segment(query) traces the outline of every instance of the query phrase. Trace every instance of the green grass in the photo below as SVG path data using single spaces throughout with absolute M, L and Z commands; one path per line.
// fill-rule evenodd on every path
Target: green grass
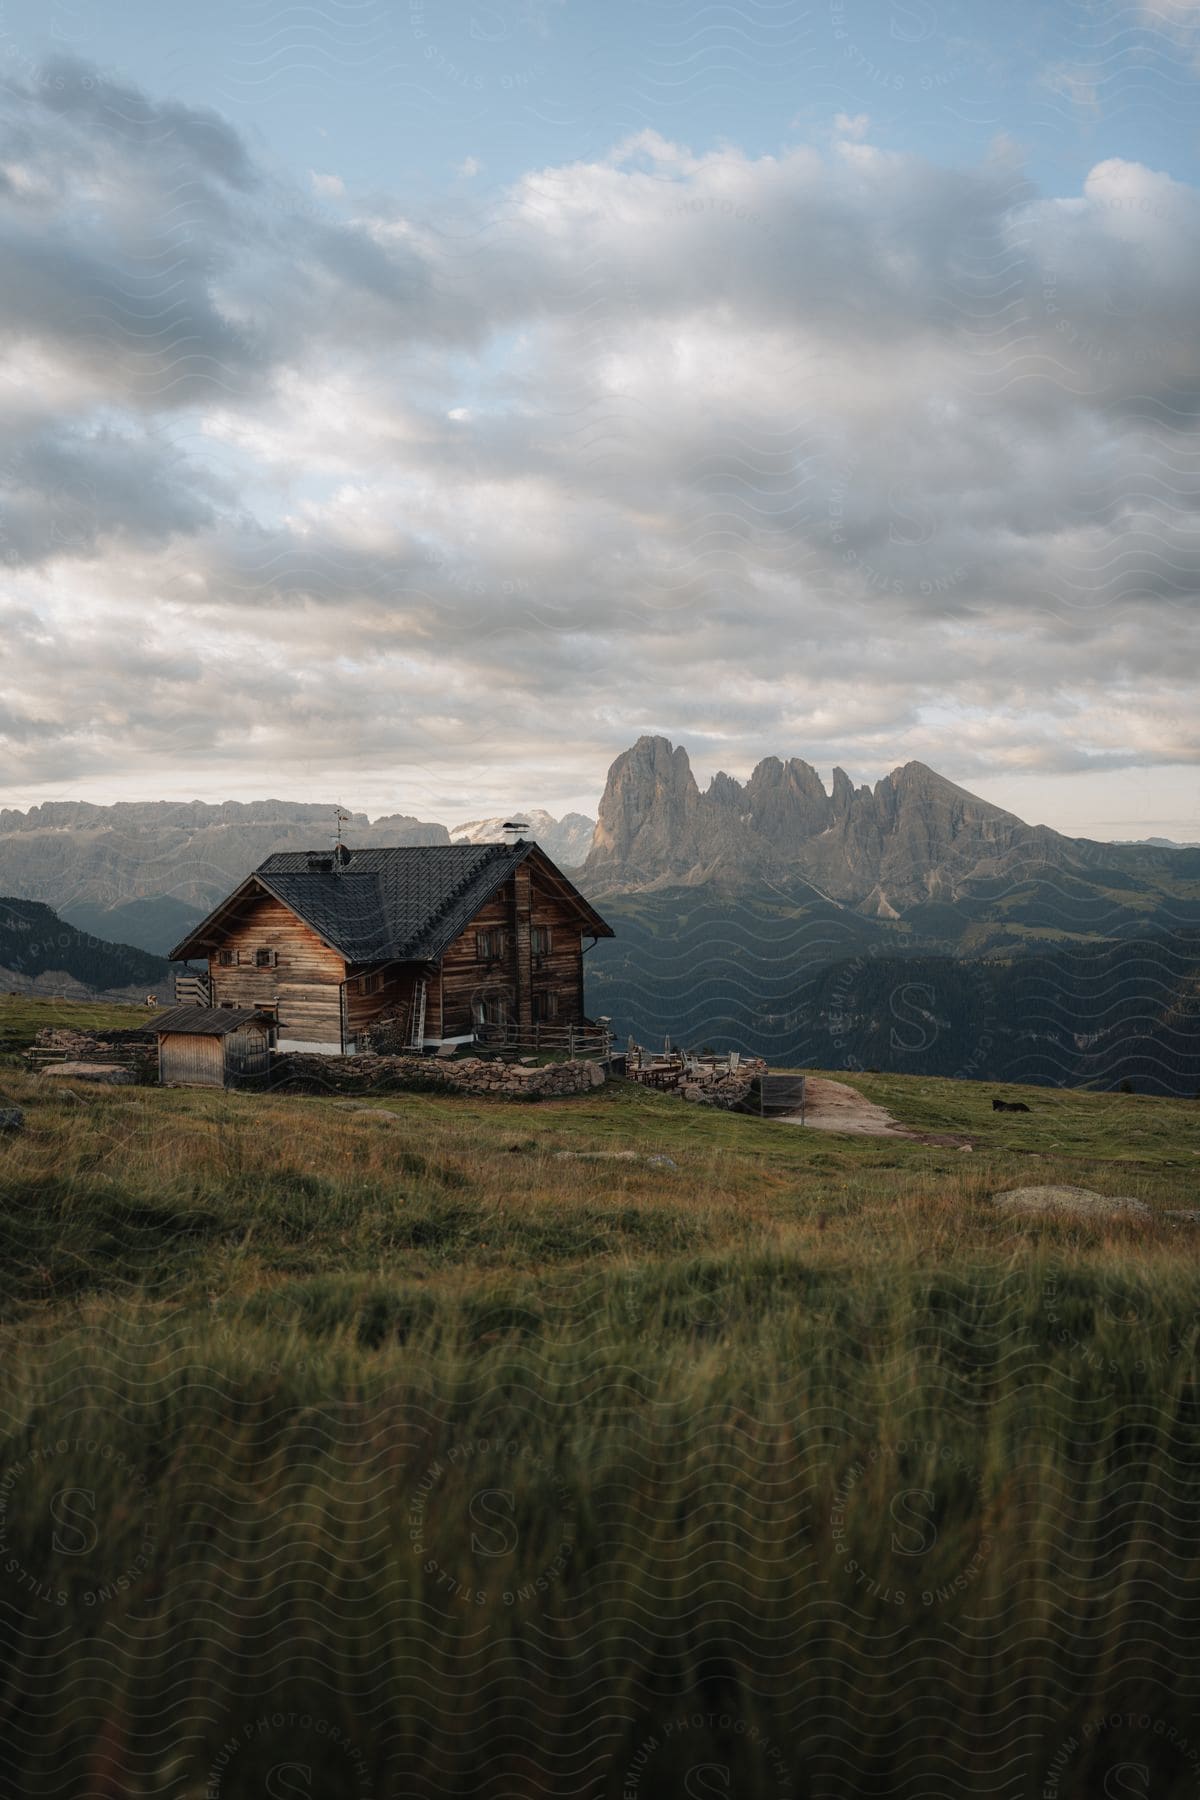
M 822 1134 L 699 1110 L 619 1083 L 577 1100 L 522 1106 L 428 1095 L 389 1095 L 376 1125 L 323 1098 L 115 1089 L 77 1100 L 0 1071 L 0 1102 L 24 1106 L 28 1130 L 0 1144 L 6 1253 L 0 1266 L 0 1726 L 13 1793 L 96 1797 L 403 1796 L 954 1795 L 1194 1794 L 1198 1784 L 1196 1615 L 1200 1594 L 1200 1410 L 1196 1233 L 1165 1216 L 1194 1202 L 1200 1107 L 1138 1097 L 1026 1090 L 1031 1115 L 993 1115 L 990 1086 L 863 1076 L 854 1083 L 917 1129 L 967 1136 L 974 1150 Z M 1151 1224 L 1006 1221 L 988 1202 L 997 1187 L 1064 1180 L 1145 1199 Z M 639 1161 L 561 1159 L 556 1151 L 634 1148 Z
M 135 1029 L 153 1018 L 153 1010 L 136 1004 L 102 1004 L 33 998 L 19 995 L 0 994 L 0 1060 L 9 1059 L 32 1046 L 37 1032 L 45 1026 L 66 1027 L 83 1031 L 102 1031 L 106 1029 Z

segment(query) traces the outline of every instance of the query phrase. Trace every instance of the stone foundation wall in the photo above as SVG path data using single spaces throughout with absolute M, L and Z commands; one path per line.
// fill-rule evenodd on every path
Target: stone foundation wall
M 387 1088 L 429 1090 L 442 1089 L 465 1094 L 527 1100 L 567 1096 L 588 1092 L 604 1084 L 605 1072 L 599 1063 L 582 1059 L 541 1065 L 529 1065 L 476 1057 L 446 1058 L 411 1055 L 361 1055 L 338 1057 L 296 1053 L 277 1058 L 272 1071 L 272 1085 L 302 1085 L 342 1093 L 368 1092 Z

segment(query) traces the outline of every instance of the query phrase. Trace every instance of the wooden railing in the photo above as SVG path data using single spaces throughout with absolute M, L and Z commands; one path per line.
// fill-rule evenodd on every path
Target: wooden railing
M 211 986 L 209 978 L 206 974 L 189 973 L 176 973 L 174 980 L 174 1004 L 179 1005 L 194 1005 L 206 1007 L 211 1006 Z
M 536 1022 L 524 1029 L 514 1022 L 478 1024 L 475 1028 L 476 1039 L 482 1047 L 497 1050 L 564 1053 L 571 1057 L 596 1057 L 607 1061 L 612 1055 L 612 1035 L 608 1027 L 596 1024 L 559 1024 L 548 1022 Z

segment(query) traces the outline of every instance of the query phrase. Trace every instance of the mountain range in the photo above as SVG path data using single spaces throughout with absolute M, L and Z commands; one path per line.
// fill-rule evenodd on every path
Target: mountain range
M 336 832 L 336 806 L 268 799 L 244 803 L 123 802 L 105 806 L 81 802 L 52 802 L 23 811 L 0 809 L 0 895 L 53 902 L 63 917 L 87 933 L 162 955 L 244 875 L 275 851 L 328 846 Z M 507 820 L 522 820 L 555 861 L 571 867 L 582 863 L 590 845 L 595 821 L 578 813 L 557 818 L 537 807 L 450 827 L 397 812 L 371 820 L 361 811 L 342 816 L 345 840 L 363 847 L 497 841 Z
M 617 758 L 608 776 L 592 848 L 580 879 L 617 930 L 589 959 L 589 1004 L 642 1042 L 704 1043 L 756 1051 L 774 1062 L 803 1067 L 870 1067 L 1021 1082 L 1136 1086 L 1149 1091 L 1192 1094 L 1200 1081 L 1200 850 L 1094 843 L 1028 824 L 913 761 L 868 788 L 835 770 L 831 792 L 801 760 L 764 759 L 744 784 L 720 773 L 701 792 L 684 749 L 648 736 Z
M 585 861 L 592 844 L 596 820 L 583 814 L 570 812 L 557 819 L 544 809 L 536 807 L 515 810 L 495 817 L 463 823 L 449 828 L 451 841 L 477 843 L 501 841 L 506 822 L 522 822 L 527 828 L 523 835 L 536 840 L 553 860 L 563 869 L 576 869 Z
M 867 788 L 835 769 L 830 791 L 806 761 L 766 757 L 744 782 L 720 772 L 701 790 L 684 747 L 647 735 L 612 763 L 595 822 L 576 812 L 558 820 L 539 807 L 447 826 L 398 812 L 374 819 L 350 813 L 342 828 L 349 844 L 487 842 L 518 818 L 601 907 L 618 934 L 588 953 L 589 1007 L 644 1042 L 712 1042 L 800 1066 L 875 1066 L 1031 1081 L 1087 1081 L 1109 1086 L 1124 1078 L 1163 1092 L 1193 1091 L 1200 1073 L 1200 848 L 1094 842 L 1028 824 L 914 761 Z M 334 806 L 269 800 L 249 803 L 58 803 L 0 814 L 0 893 L 54 903 L 65 920 L 97 938 L 161 955 L 235 883 L 274 850 L 326 846 L 335 832 Z
M 799 759 L 764 758 L 744 784 L 720 772 L 700 791 L 685 750 L 660 737 L 643 737 L 612 764 L 583 878 L 596 893 L 652 892 L 677 887 L 713 886 L 725 892 L 807 887 L 816 902 L 956 942 L 982 906 L 997 918 L 1025 915 L 1028 923 L 1061 930 L 1078 901 L 1093 902 L 1098 912 L 1084 927 L 1091 934 L 1102 928 L 1098 913 L 1141 920 L 1162 913 L 1173 923 L 1194 918 L 1200 852 L 1079 840 L 1025 822 L 913 760 L 871 786 L 855 786 L 839 767 L 828 793 L 815 769 Z

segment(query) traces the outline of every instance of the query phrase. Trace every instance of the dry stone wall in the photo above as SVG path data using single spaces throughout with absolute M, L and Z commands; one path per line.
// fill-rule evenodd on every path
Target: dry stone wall
M 588 1092 L 604 1084 L 605 1072 L 598 1062 L 579 1059 L 541 1065 L 474 1057 L 439 1058 L 416 1055 L 365 1055 L 334 1057 L 298 1053 L 279 1058 L 273 1073 L 274 1082 L 350 1093 L 392 1088 L 442 1089 L 466 1094 L 525 1100 L 561 1097 Z

